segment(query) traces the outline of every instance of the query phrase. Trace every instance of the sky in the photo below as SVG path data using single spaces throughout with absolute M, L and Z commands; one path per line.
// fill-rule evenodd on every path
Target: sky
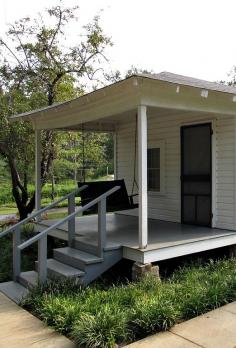
M 69 5 L 79 4 L 82 22 L 85 23 L 92 19 L 94 15 L 101 13 L 101 25 L 107 35 L 111 37 L 114 44 L 107 53 L 112 70 L 118 69 L 124 74 L 132 65 L 138 68 L 155 72 L 166 71 L 212 81 L 229 80 L 229 73 L 236 64 L 236 42 L 235 38 L 236 30 L 235 20 L 236 6 L 236 0 L 64 0 L 64 4 Z M 7 30 L 7 24 L 25 16 L 35 17 L 37 13 L 47 7 L 58 4 L 58 0 L 0 0 L 0 36 Z M 71 39 L 78 34 L 78 26 L 75 25 L 71 30 Z

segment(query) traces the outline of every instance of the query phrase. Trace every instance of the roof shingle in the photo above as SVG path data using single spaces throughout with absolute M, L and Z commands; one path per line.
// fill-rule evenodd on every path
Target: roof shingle
M 157 74 L 139 74 L 138 76 L 157 80 L 164 81 L 177 84 L 180 85 L 190 86 L 194 87 L 223 92 L 229 93 L 236 94 L 236 87 L 222 84 L 224 83 L 211 82 L 199 79 L 181 75 L 176 74 L 165 71 Z

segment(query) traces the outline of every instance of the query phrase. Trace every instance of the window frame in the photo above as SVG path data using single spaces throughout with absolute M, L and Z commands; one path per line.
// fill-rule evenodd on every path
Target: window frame
M 156 195 L 161 195 L 165 194 L 165 142 L 164 140 L 160 140 L 158 141 L 152 141 L 148 143 L 147 149 L 152 149 L 159 148 L 160 150 L 160 189 L 159 191 L 150 189 L 148 187 L 148 194 L 151 195 L 155 196 Z M 147 180 L 148 178 L 148 166 L 147 168 Z

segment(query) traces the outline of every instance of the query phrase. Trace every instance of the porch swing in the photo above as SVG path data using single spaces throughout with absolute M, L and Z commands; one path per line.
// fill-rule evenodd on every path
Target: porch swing
M 87 189 L 80 192 L 81 204 L 83 206 L 101 195 L 116 186 L 121 188 L 115 192 L 107 198 L 106 211 L 111 212 L 127 210 L 138 208 L 138 203 L 135 203 L 133 197 L 138 196 L 138 193 L 134 193 L 135 185 L 138 190 L 138 185 L 136 179 L 135 173 L 137 153 L 136 154 L 137 136 L 137 118 L 136 116 L 135 138 L 134 161 L 133 175 L 132 192 L 130 196 L 128 194 L 124 179 L 115 180 L 99 181 L 92 181 L 86 182 L 85 173 L 85 153 L 84 149 L 85 145 L 84 136 L 84 129 L 82 128 L 83 141 L 82 144 L 83 149 L 82 154 L 83 167 L 82 168 L 83 178 L 83 182 L 78 182 L 78 186 L 79 188 L 84 185 L 87 185 Z M 97 213 L 97 204 L 85 212 L 85 214 L 93 214 Z

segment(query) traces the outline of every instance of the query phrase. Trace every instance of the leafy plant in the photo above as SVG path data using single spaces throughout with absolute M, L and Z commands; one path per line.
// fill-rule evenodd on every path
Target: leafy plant
M 236 276 L 235 271 L 236 259 L 224 259 L 216 261 L 211 261 L 204 265 L 197 265 L 193 264 L 177 269 L 169 279 L 159 280 L 152 275 L 148 275 L 137 283 L 128 283 L 103 287 L 100 283 L 96 283 L 89 287 L 83 289 L 74 281 L 50 282 L 44 286 L 33 289 L 25 301 L 25 306 L 32 310 L 35 314 L 61 332 L 73 338 L 79 346 L 90 347 L 112 348 L 117 344 L 123 345 L 156 332 L 166 330 L 174 324 L 193 317 L 232 301 L 236 300 Z
M 93 314 L 89 313 L 81 313 L 78 320 L 74 323 L 72 334 L 78 346 L 95 347 L 102 347 L 107 348 L 114 347 L 117 342 L 121 342 L 125 341 L 128 337 L 127 322 L 127 314 L 120 308 L 115 306 L 111 306 L 108 304 L 104 304 L 97 313 Z

